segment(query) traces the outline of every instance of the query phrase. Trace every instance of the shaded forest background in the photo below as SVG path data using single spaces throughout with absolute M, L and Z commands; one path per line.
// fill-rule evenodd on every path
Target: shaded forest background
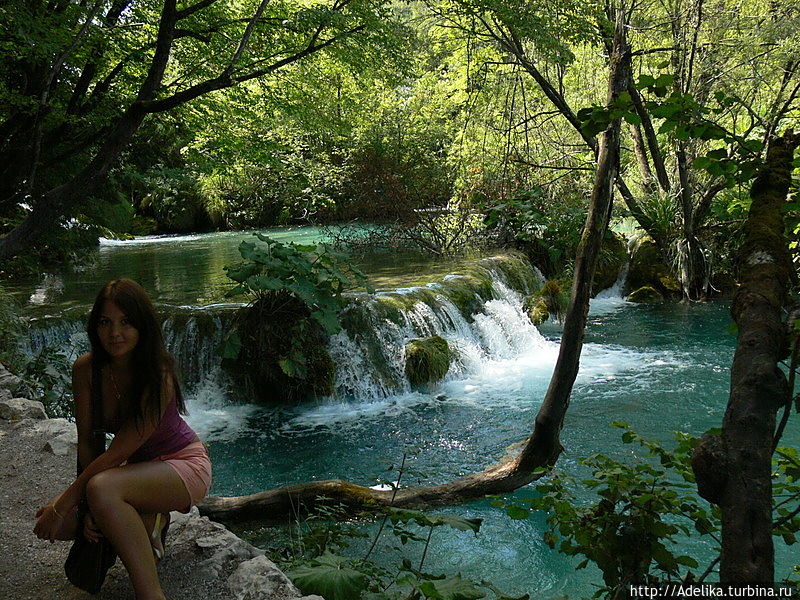
M 597 152 L 596 136 L 602 129 L 612 27 L 604 3 L 583 0 L 537 4 L 513 1 L 378 2 L 366 0 L 235 3 L 206 0 L 186 5 L 118 0 L 114 2 L 10 2 L 0 9 L 0 171 L 0 254 L 56 260 L 102 236 L 237 229 L 304 223 L 342 223 L 357 219 L 396 225 L 387 236 L 438 254 L 454 252 L 479 239 L 502 245 L 521 245 L 549 275 L 559 272 L 574 254 L 591 187 Z M 699 299 L 721 287 L 730 268 L 730 243 L 738 238 L 749 201 L 747 188 L 771 135 L 797 118 L 798 6 L 793 2 L 675 0 L 634 3 L 626 20 L 633 61 L 627 94 L 611 115 L 625 119 L 615 222 L 649 235 L 669 273 L 664 286 Z

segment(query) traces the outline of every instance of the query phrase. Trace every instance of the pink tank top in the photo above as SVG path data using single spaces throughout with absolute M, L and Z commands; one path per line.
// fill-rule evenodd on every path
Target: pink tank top
M 148 461 L 164 455 L 174 454 L 185 447 L 196 438 L 196 434 L 180 415 L 177 409 L 176 401 L 172 400 L 168 405 L 158 425 L 151 435 L 128 459 L 129 463 Z

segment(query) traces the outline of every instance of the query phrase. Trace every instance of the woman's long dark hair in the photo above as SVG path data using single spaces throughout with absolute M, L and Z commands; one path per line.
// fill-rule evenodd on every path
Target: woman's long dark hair
M 88 319 L 88 334 L 92 350 L 92 359 L 99 369 L 110 362 L 110 356 L 103 347 L 99 337 L 98 330 L 104 304 L 107 300 L 113 302 L 125 315 L 139 335 L 138 341 L 132 353 L 133 385 L 133 397 L 141 400 L 128 407 L 130 416 L 141 422 L 145 415 L 159 415 L 165 375 L 172 378 L 178 411 L 182 413 L 186 412 L 185 406 L 179 384 L 175 375 L 174 360 L 165 348 L 162 331 L 153 304 L 144 288 L 132 280 L 123 278 L 111 281 L 102 288 L 96 298 Z

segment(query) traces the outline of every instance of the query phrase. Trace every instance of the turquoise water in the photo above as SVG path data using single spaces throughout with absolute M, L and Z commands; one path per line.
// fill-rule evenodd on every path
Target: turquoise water
M 416 473 L 404 476 L 405 485 L 442 482 L 481 469 L 503 454 L 505 447 L 528 436 L 557 354 L 558 326 L 547 324 L 542 342 L 512 358 L 486 361 L 479 370 L 444 382 L 426 394 L 408 393 L 372 401 L 324 401 L 292 409 L 253 408 L 235 433 L 227 432 L 212 443 L 215 472 L 214 494 L 238 496 L 289 483 L 337 476 L 370 486 L 396 477 L 391 470 L 407 452 L 407 467 Z M 676 430 L 697 435 L 720 424 L 727 399 L 730 367 L 735 341 L 726 331 L 730 321 L 727 306 L 670 304 L 639 306 L 618 301 L 595 304 L 588 327 L 582 364 L 563 432 L 564 452 L 558 465 L 569 473 L 578 473 L 577 458 L 599 452 L 623 459 L 634 459 L 638 448 L 620 443 L 620 430 L 609 427 L 611 421 L 627 421 L 641 434 L 669 444 Z M 430 571 L 460 572 L 474 579 L 488 579 L 507 591 L 543 597 L 591 595 L 600 575 L 591 569 L 575 572 L 573 562 L 544 546 L 544 516 L 514 522 L 483 500 L 446 511 L 485 519 L 480 535 L 437 530 L 425 568 Z M 685 548 L 704 562 L 713 556 L 709 541 L 686 540 Z M 788 574 L 789 553 L 782 552 L 783 577 Z M 396 552 L 386 545 L 380 550 L 388 561 Z M 517 495 L 533 493 L 523 488 Z
M 67 309 L 86 309 L 105 282 L 121 277 L 132 278 L 144 286 L 156 303 L 184 306 L 230 302 L 224 295 L 235 284 L 225 275 L 224 266 L 242 261 L 237 248 L 242 241 L 258 242 L 252 230 L 185 235 L 142 236 L 131 240 L 102 240 L 98 247 L 87 252 L 80 262 L 51 273 L 15 280 L 4 285 L 31 316 L 56 315 Z M 374 287 L 385 289 L 415 284 L 448 273 L 460 261 L 433 261 L 411 251 L 402 254 L 383 252 L 353 262 L 368 274 Z M 260 230 L 265 234 L 283 243 L 313 244 L 328 241 L 323 229 L 311 226 Z

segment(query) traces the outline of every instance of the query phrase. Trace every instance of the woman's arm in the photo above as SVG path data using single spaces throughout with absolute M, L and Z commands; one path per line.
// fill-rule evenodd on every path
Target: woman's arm
M 85 353 L 74 362 L 72 373 L 72 386 L 75 405 L 75 413 L 78 438 L 78 460 L 82 469 L 92 462 L 95 457 L 91 442 L 93 425 L 92 420 L 91 377 L 92 372 L 91 365 L 91 353 Z

